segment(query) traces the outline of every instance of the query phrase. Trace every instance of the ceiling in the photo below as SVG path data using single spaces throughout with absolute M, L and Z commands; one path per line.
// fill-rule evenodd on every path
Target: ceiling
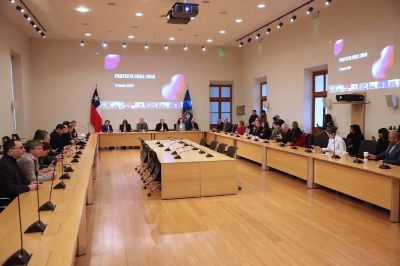
M 188 2 L 199 4 L 199 15 L 187 25 L 175 25 L 166 23 L 166 17 L 162 18 L 176 1 L 172 0 L 22 0 L 45 28 L 47 39 L 70 40 L 91 40 L 111 42 L 127 42 L 169 44 L 206 45 L 228 46 L 236 45 L 235 40 L 288 12 L 306 2 L 305 0 L 193 0 Z M 30 38 L 41 38 L 15 8 L 15 4 L 10 4 L 9 1 L 3 0 L 0 4 L 0 14 L 8 19 Z M 85 6 L 91 10 L 87 13 L 80 13 L 75 10 L 78 6 Z M 298 12 L 297 17 L 304 16 L 306 7 Z M 136 17 L 135 12 L 143 12 L 143 17 Z M 313 6 L 321 6 L 320 0 L 316 0 Z M 261 3 L 265 4 L 265 9 L 256 7 Z M 244 21 L 240 23 L 234 22 L 238 17 Z M 92 33 L 90 37 L 84 36 L 87 32 Z M 128 35 L 133 35 L 134 39 L 128 39 Z M 225 34 L 218 33 L 224 29 Z M 206 41 L 212 38 L 212 42 Z M 174 37 L 173 41 L 168 39 Z

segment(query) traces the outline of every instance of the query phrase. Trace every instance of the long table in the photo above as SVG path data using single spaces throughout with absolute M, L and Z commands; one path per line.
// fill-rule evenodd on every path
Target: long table
M 205 147 L 201 146 L 195 142 L 185 139 L 184 142 L 200 149 L 207 153 L 201 155 L 198 150 L 191 150 L 192 146 L 185 147 L 178 142 L 165 140 L 158 140 L 164 145 L 160 148 L 156 140 L 146 142 L 152 150 L 156 153 L 161 165 L 161 184 L 162 188 L 161 193 L 161 199 L 167 199 L 196 197 L 213 196 L 235 194 L 237 193 L 236 169 L 236 160 L 223 154 L 221 154 Z M 175 159 L 171 153 L 175 150 L 179 153 L 181 159 Z M 165 147 L 169 147 L 170 151 L 165 151 Z M 206 154 L 210 154 L 214 157 L 206 157 Z
M 261 164 L 263 170 L 268 170 L 270 167 L 300 178 L 306 180 L 308 188 L 315 188 L 323 186 L 365 201 L 381 207 L 390 210 L 390 220 L 393 222 L 400 222 L 400 166 L 391 165 L 391 169 L 379 169 L 380 162 L 373 161 L 369 161 L 359 164 L 353 162 L 355 158 L 344 156 L 339 159 L 334 159 L 329 156 L 314 152 L 310 153 L 305 152 L 305 148 L 300 147 L 293 149 L 287 146 L 282 147 L 276 142 L 265 143 L 261 140 L 257 141 L 241 136 L 230 134 L 212 132 L 208 132 L 206 137 L 209 142 L 215 140 L 236 146 L 238 148 L 237 155 Z
M 146 140 L 165 139 L 171 138 L 182 139 L 188 139 L 194 142 L 199 143 L 204 134 L 202 131 L 192 130 L 194 131 L 168 131 L 162 132 L 158 131 L 136 132 L 125 132 L 103 133 L 98 133 L 98 138 L 99 148 L 109 147 L 130 146 L 140 146 L 140 139 Z
M 71 163 L 74 172 L 70 173 L 71 179 L 64 181 L 66 188 L 65 190 L 53 190 L 52 195 L 52 202 L 57 206 L 53 213 L 52 211 L 41 212 L 41 219 L 47 226 L 43 234 L 37 233 L 23 234 L 24 247 L 32 256 L 28 265 L 73 265 L 74 261 L 75 255 L 83 255 L 87 252 L 86 204 L 93 204 L 92 167 L 94 163 L 95 159 L 97 140 L 97 135 L 93 134 L 89 139 L 78 163 Z M 17 197 L 0 215 L 0 261 L 1 265 L 12 254 L 20 248 L 18 213 Z M 22 222 L 22 226 L 23 232 L 31 224 L 38 219 L 36 191 L 20 194 Z M 51 181 L 46 181 L 39 187 L 40 205 L 48 200 L 51 186 Z M 60 177 L 61 168 L 61 164 L 57 164 L 57 171 Z M 73 158 L 66 158 L 63 163 L 68 163 Z M 54 186 L 61 180 L 54 180 Z

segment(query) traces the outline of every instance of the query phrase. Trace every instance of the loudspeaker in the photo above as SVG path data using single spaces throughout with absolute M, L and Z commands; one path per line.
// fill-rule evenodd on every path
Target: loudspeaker
M 242 106 L 237 106 L 237 115 L 245 115 L 245 106 L 244 105 Z
M 339 102 L 345 102 L 360 101 L 364 101 L 364 95 L 356 94 L 344 94 L 342 95 L 336 95 L 336 100 Z
M 398 99 L 397 95 L 386 95 L 386 103 L 388 107 L 392 107 L 394 108 L 398 106 Z

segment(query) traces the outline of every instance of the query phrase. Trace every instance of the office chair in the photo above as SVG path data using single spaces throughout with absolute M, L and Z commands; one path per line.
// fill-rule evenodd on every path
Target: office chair
M 159 188 L 161 189 L 161 165 L 158 159 L 156 154 L 156 161 L 155 168 L 152 174 L 153 179 L 153 183 L 154 181 L 158 183 L 157 185 L 150 189 L 148 193 L 146 194 L 149 196 L 151 196 L 151 193 L 155 191 L 155 190 Z
M 209 148 L 213 150 L 217 150 L 216 149 L 219 143 L 218 141 L 212 141 L 210 144 Z
M 10 202 L 10 198 L 0 198 L 0 213 L 8 206 Z
M 316 146 L 323 147 L 327 147 L 329 139 L 329 137 L 325 135 L 316 135 L 314 138 L 314 145 Z
M 225 150 L 228 145 L 224 143 L 220 143 L 218 146 L 217 150 L 216 151 L 223 154 L 225 153 Z
M 2 138 L 2 144 L 4 147 L 5 142 L 11 139 L 9 136 L 5 136 L 3 137 Z
M 227 150 L 226 155 L 232 158 L 235 158 L 236 157 L 237 147 L 233 146 L 229 146 Z M 239 184 L 237 187 L 238 187 L 238 190 L 242 190 L 242 188 Z
M 148 169 L 149 175 L 145 178 L 143 178 L 143 183 L 145 184 L 143 188 L 146 189 L 148 185 L 155 181 L 153 174 L 156 169 L 157 164 L 158 160 L 158 158 L 155 152 L 153 151 L 151 151 L 149 155 L 150 156 L 149 161 L 149 165 L 147 171 Z M 147 180 L 150 179 L 149 181 Z
M 363 140 L 360 144 L 359 148 L 357 152 L 357 158 L 363 158 L 364 156 L 363 152 L 369 152 L 369 154 L 374 154 L 376 151 L 376 141 L 372 140 Z
M 202 137 L 204 138 L 201 138 L 200 143 L 200 145 L 205 146 L 206 146 L 206 138 Z
M 12 134 L 12 138 L 11 136 L 12 139 L 20 141 L 21 139 L 18 134 Z

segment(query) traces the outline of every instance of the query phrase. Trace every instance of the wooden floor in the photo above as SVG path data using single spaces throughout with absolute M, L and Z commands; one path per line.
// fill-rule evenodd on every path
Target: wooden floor
M 389 212 L 324 189 L 307 190 L 304 182 L 275 171 L 263 172 L 259 165 L 243 160 L 238 161 L 238 180 L 243 189 L 238 195 L 218 197 L 174 200 L 160 200 L 158 192 L 148 199 L 138 176 L 133 169 L 138 163 L 138 150 L 106 150 L 99 153 L 95 184 L 95 204 L 89 207 L 89 254 L 76 259 L 76 265 L 248 265 L 400 265 L 400 224 L 389 223 Z

